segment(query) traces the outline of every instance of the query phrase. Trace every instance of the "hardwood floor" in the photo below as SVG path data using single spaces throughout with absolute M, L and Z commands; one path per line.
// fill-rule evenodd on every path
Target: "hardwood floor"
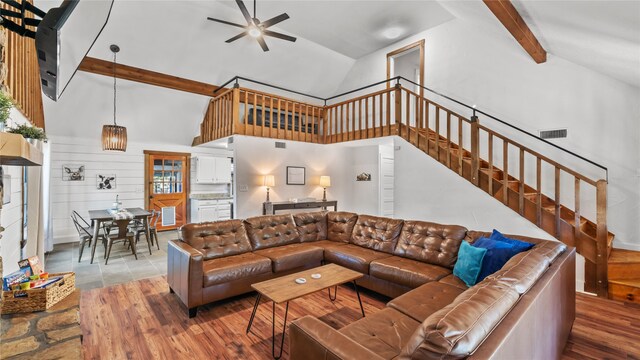
M 564 351 L 564 359 L 640 359 L 640 305 L 604 299 L 584 294 L 578 294 L 576 304 L 576 317 L 570 337 Z
M 85 359 L 267 359 L 271 358 L 271 304 L 263 301 L 258 309 L 250 334 L 244 335 L 256 296 L 249 294 L 211 305 L 200 307 L 196 318 L 188 319 L 186 311 L 174 294 L 170 294 L 163 276 L 83 292 L 81 303 L 81 322 L 84 338 L 83 342 Z M 292 301 L 289 306 L 288 323 L 305 315 L 312 314 L 335 328 L 340 328 L 362 317 L 355 292 L 349 286 L 339 286 L 336 302 L 330 301 L 326 292 L 315 293 Z M 372 313 L 383 307 L 389 299 L 364 289 L 361 293 L 365 313 Z M 285 309 L 278 305 L 276 311 L 276 330 L 281 329 Z M 288 359 L 288 342 L 286 338 L 283 359 Z M 279 331 L 277 339 L 282 335 Z
M 264 301 L 259 308 L 250 335 L 244 335 L 251 312 L 255 296 L 247 295 L 201 307 L 196 318 L 188 319 L 185 309 L 174 294 L 170 294 L 163 276 L 83 292 L 81 303 L 81 324 L 84 336 L 83 348 L 86 359 L 271 359 L 271 307 Z M 588 295 L 577 294 L 577 318 L 564 354 L 564 359 L 640 359 L 640 306 L 596 298 Z M 338 299 L 333 303 L 329 300 L 325 291 L 292 301 L 290 305 L 288 322 L 311 313 L 335 328 L 340 328 L 361 318 L 355 293 L 350 287 L 341 286 L 338 291 Z M 361 292 L 365 313 L 371 313 L 383 307 L 389 298 L 364 290 Z M 285 308 L 277 307 L 277 329 L 281 327 Z M 283 359 L 288 359 L 288 348 L 286 340 Z

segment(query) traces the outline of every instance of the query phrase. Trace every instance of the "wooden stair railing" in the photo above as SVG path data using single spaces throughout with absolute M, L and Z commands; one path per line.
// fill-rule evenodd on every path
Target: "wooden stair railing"
M 236 134 L 326 144 L 398 135 L 559 240 L 575 248 L 585 259 L 585 290 L 607 297 L 607 262 L 614 236 L 607 231 L 606 214 L 606 181 L 602 179 L 595 180 L 581 174 L 481 124 L 477 116 L 468 118 L 398 84 L 392 87 L 326 106 L 316 105 L 267 93 L 239 87 L 227 90 L 211 100 L 201 127 L 200 143 L 207 142 Z M 595 210 L 586 211 L 582 195 L 591 190 Z M 572 204 L 561 203 L 565 192 L 574 194 Z M 567 176 L 573 179 L 568 190 L 561 180 Z M 586 218 L 585 213 L 595 214 L 595 222 Z M 551 181 L 551 186 L 546 185 L 545 181 Z

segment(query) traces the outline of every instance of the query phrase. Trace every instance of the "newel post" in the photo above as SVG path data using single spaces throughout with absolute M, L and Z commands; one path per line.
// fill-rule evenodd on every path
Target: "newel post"
M 480 165 L 479 146 L 479 124 L 478 117 L 476 116 L 474 110 L 474 115 L 470 118 L 471 128 L 471 134 L 470 132 L 471 140 L 471 181 L 475 186 L 479 186 L 479 169 Z M 459 156 L 463 156 L 460 153 Z
M 240 98 L 240 90 L 236 83 L 232 91 L 232 124 L 231 135 L 236 134 L 236 129 L 240 128 L 240 118 L 239 114 Z
M 608 297 L 608 241 L 607 218 L 607 182 L 601 179 L 596 182 L 596 223 L 597 227 L 596 234 L 596 248 L 597 252 L 596 263 L 596 292 L 599 297 Z
M 396 126 L 395 135 L 401 135 L 402 115 L 402 90 L 401 92 L 402 86 L 398 81 L 395 86 L 395 91 L 394 89 L 395 97 L 395 124 Z

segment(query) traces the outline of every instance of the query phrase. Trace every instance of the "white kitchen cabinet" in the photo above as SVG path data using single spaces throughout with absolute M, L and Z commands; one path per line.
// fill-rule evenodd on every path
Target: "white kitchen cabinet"
M 215 160 L 215 177 L 216 183 L 231 183 L 232 179 L 232 164 L 230 158 L 216 157 Z
M 232 218 L 232 208 L 230 200 L 200 200 L 192 199 L 191 212 L 191 222 L 193 223 L 208 222 L 213 221 L 228 220 Z
M 230 158 L 222 157 L 216 157 L 200 156 L 196 158 L 195 168 L 196 166 L 196 183 L 201 184 L 218 184 L 231 183 L 231 176 L 232 166 Z

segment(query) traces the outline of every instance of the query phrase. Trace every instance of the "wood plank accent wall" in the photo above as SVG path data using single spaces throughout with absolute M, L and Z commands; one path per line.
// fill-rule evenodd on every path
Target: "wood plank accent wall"
M 20 36 L 3 28 L 0 28 L 0 43 L 2 47 L 0 58 L 2 59 L 2 66 L 0 69 L 0 76 L 3 88 L 14 100 L 17 109 L 30 121 L 32 125 L 43 128 L 45 126 L 39 68 L 36 52 L 34 39 Z M 9 9 L 8 5 L 2 4 L 2 8 Z M 29 12 L 26 17 L 34 17 Z M 31 0 L 24 0 L 31 3 Z

